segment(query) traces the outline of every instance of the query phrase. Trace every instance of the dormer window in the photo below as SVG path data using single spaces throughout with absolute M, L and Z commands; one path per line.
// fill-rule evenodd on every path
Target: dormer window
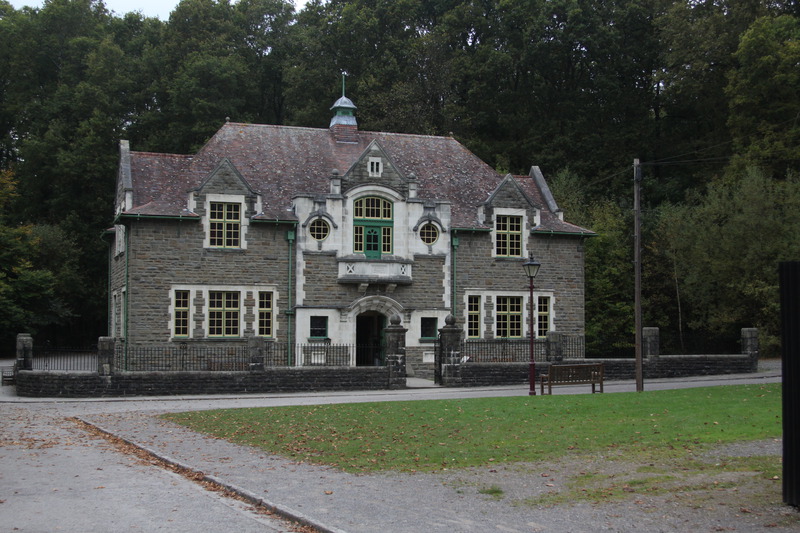
M 241 205 L 237 203 L 210 202 L 209 221 L 210 225 L 209 242 L 210 247 L 221 248 L 240 248 L 241 226 Z
M 382 159 L 378 157 L 370 157 L 368 161 L 368 171 L 369 177 L 381 177 L 382 173 L 383 166 Z
M 498 257 L 522 257 L 522 234 L 523 220 L 521 216 L 497 215 L 495 225 L 495 255 Z
M 222 194 L 207 194 L 198 202 L 204 209 L 205 213 L 202 219 L 204 234 L 203 247 L 209 250 L 244 250 L 248 248 L 247 237 L 250 219 L 247 215 L 247 200 L 244 195 Z

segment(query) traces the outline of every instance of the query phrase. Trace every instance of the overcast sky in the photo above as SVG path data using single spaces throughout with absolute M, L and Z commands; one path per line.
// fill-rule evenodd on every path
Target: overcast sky
M 136 11 L 141 11 L 145 16 L 156 17 L 164 21 L 168 20 L 169 15 L 179 0 L 105 0 L 106 7 L 111 11 L 120 16 L 126 13 Z M 24 6 L 39 7 L 43 4 L 43 0 L 10 0 L 11 5 L 15 8 L 18 9 Z M 295 0 L 295 4 L 298 11 L 305 5 L 306 0 Z

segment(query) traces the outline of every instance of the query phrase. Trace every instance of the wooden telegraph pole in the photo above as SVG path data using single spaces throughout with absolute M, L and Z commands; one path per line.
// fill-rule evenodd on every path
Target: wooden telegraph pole
M 640 162 L 638 158 L 633 163 L 634 171 L 634 258 L 635 280 L 635 299 L 634 303 L 635 307 L 634 311 L 635 317 L 635 369 L 636 391 L 641 392 L 644 390 L 643 379 L 642 336 L 641 280 L 641 207 L 640 203 L 641 199 L 641 186 L 642 176 Z

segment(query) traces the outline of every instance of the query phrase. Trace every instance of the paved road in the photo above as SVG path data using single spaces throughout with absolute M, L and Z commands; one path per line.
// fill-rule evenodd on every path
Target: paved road
M 12 395 L 13 387 L 3 387 L 0 391 L 0 530 L 86 532 L 120 530 L 187 532 L 248 531 L 289 531 L 286 523 L 254 513 L 245 504 L 218 495 L 179 475 L 119 452 L 110 443 L 86 433 L 69 417 L 77 417 L 173 462 L 194 469 L 280 510 L 283 514 L 305 520 L 323 531 L 341 532 L 490 531 L 647 531 L 641 519 L 627 525 L 624 516 L 611 519 L 608 511 L 574 506 L 567 512 L 543 512 L 532 518 L 530 511 L 509 509 L 488 498 L 468 498 L 460 484 L 470 484 L 469 473 L 462 477 L 403 474 L 356 476 L 321 467 L 302 465 L 201 436 L 153 417 L 153 413 L 218 408 L 527 395 L 527 386 L 468 389 L 442 389 L 422 380 L 409 380 L 414 388 L 398 391 L 169 398 L 82 400 L 23 399 Z M 704 386 L 728 383 L 760 383 L 781 381 L 779 372 L 773 367 L 760 374 L 646 381 L 645 390 Z M 612 393 L 636 390 L 632 382 L 610 382 L 605 390 Z M 558 394 L 585 393 L 584 387 L 558 387 Z M 543 488 L 544 480 L 532 480 L 529 492 Z M 661 531 L 681 531 L 665 528 L 663 519 L 654 522 Z

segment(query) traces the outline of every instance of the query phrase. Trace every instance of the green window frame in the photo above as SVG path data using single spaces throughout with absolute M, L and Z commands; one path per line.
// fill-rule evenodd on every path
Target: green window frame
M 273 337 L 274 333 L 273 324 L 273 293 L 270 291 L 258 291 L 258 335 L 264 337 Z
M 190 300 L 190 290 L 174 290 L 173 332 L 173 337 L 189 337 L 189 322 Z
M 209 221 L 210 225 L 209 246 L 216 248 L 239 248 L 241 245 L 241 205 L 237 203 L 211 202 L 210 204 Z
M 501 338 L 522 338 L 522 315 L 523 301 L 522 297 L 508 296 L 498 296 L 496 300 L 495 312 L 496 328 L 496 337 Z
M 354 253 L 363 253 L 367 258 L 378 259 L 383 255 L 393 254 L 393 203 L 381 197 L 366 196 L 354 201 L 354 226 L 353 247 Z
M 496 242 L 496 247 L 495 252 L 498 257 L 522 257 L 522 216 L 501 215 L 497 215 L 495 224 Z
M 467 334 L 469 338 L 481 338 L 481 296 L 477 295 L 469 295 L 467 305 L 468 312 L 467 327 Z
M 209 291 L 208 320 L 208 332 L 209 337 L 218 337 L 222 338 L 231 337 L 239 337 L 240 333 L 240 318 L 241 314 L 240 303 L 240 293 L 236 291 Z
M 550 327 L 551 298 L 547 296 L 539 296 L 537 302 L 537 337 L 546 337 Z

